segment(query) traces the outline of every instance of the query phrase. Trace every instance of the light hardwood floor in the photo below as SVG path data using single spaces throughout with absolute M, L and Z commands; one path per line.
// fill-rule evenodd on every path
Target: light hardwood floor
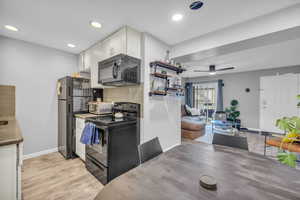
M 93 200 L 103 187 L 103 185 L 87 171 L 83 162 L 79 159 L 66 160 L 58 153 L 52 153 L 35 158 L 29 159 L 24 161 L 22 171 L 22 192 L 23 200 Z

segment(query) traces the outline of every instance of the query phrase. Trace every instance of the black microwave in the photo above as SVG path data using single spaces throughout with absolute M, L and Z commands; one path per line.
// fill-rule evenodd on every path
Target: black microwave
M 98 63 L 98 82 L 103 85 L 112 86 L 120 86 L 135 85 L 140 84 L 141 74 L 141 60 L 124 54 L 120 54 L 105 60 Z

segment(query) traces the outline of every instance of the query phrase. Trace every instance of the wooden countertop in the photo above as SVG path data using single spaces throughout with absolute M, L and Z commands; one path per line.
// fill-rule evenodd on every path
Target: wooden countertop
M 202 143 L 196 144 L 183 144 L 172 149 L 126 173 L 115 179 L 103 188 L 94 200 L 172 200 L 176 199 L 185 200 L 260 200 L 278 200 L 282 199 L 289 200 L 295 200 L 300 198 L 300 174 L 298 170 L 287 167 L 275 161 L 259 155 L 242 150 L 226 147 L 209 145 Z M 204 175 L 209 175 L 214 177 L 217 182 L 217 191 L 206 190 L 199 185 L 199 178 Z
M 6 125 L 0 125 L 0 146 L 8 145 L 13 144 L 17 144 L 22 142 L 23 140 L 23 138 L 20 130 L 19 125 L 15 117 L 0 117 L 0 121 L 8 121 L 8 124 Z

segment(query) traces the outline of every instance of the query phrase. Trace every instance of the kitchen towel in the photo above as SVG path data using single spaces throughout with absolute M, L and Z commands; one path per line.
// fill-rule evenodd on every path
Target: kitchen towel
M 95 124 L 91 123 L 86 123 L 86 124 L 82 133 L 80 140 L 81 143 L 89 145 L 98 144 L 100 143 L 100 133 L 98 129 L 97 129 Z

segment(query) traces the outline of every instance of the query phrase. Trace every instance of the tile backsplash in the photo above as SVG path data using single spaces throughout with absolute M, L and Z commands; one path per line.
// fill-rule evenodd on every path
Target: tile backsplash
M 141 105 L 141 108 L 143 108 L 143 84 L 135 86 L 131 86 L 112 88 L 105 88 L 103 91 L 103 98 L 105 102 L 128 102 L 137 103 Z M 141 111 L 141 114 L 143 114 L 143 111 Z
M 0 85 L 0 117 L 7 116 L 15 116 L 15 86 L 12 86 Z

